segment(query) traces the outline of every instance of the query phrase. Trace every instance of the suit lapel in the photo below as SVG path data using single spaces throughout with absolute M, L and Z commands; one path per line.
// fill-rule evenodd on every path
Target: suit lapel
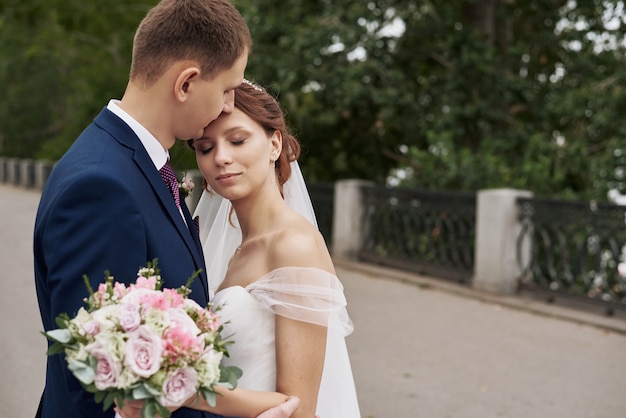
M 206 293 L 207 301 L 209 293 L 207 274 L 202 246 L 200 241 L 199 230 L 196 223 L 192 218 L 191 214 L 186 204 L 184 197 L 181 194 L 181 208 L 186 221 L 188 234 L 191 238 L 196 251 L 192 252 L 197 264 L 203 267 L 200 275 L 202 279 L 202 284 Z
M 142 148 L 135 151 L 134 159 L 140 169 L 147 178 L 171 221 L 175 225 L 178 232 L 188 248 L 198 266 L 202 268 L 201 278 L 203 288 L 205 292 L 205 295 L 208 299 L 208 292 L 204 260 L 201 247 L 197 244 L 199 243 L 198 233 L 191 233 L 196 228 L 183 199 L 181 195 L 181 206 L 187 225 L 185 224 L 170 192 L 158 171 L 155 168 L 146 151 Z
M 150 184 L 156 196 L 187 247 L 192 255 L 197 265 L 203 268 L 200 276 L 206 299 L 208 300 L 208 287 L 203 254 L 198 234 L 195 230 L 195 225 L 181 195 L 181 207 L 188 225 L 184 222 L 169 190 L 144 147 L 139 139 L 129 126 L 106 108 L 95 118 L 94 122 L 110 133 L 119 142 L 130 149 L 134 150 L 133 157 L 134 162 Z

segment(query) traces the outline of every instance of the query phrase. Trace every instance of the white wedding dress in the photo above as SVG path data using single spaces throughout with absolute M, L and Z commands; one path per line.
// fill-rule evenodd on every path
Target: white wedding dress
M 238 221 L 230 202 L 213 193 L 203 192 L 194 213 L 199 219 L 200 236 L 204 253 L 211 302 L 217 306 L 222 305 L 220 315 L 225 324 L 224 337 L 232 335 L 235 343 L 229 347 L 230 358 L 224 358 L 225 365 L 234 365 L 242 369 L 243 375 L 238 384 L 243 388 L 265 391 L 276 391 L 276 379 L 274 315 L 282 315 L 289 318 L 321 325 L 328 327 L 327 341 L 323 374 L 318 396 L 317 413 L 321 418 L 360 418 L 358 400 L 345 339 L 354 330 L 346 309 L 346 300 L 341 282 L 335 275 L 315 268 L 285 267 L 270 272 L 246 287 L 236 286 L 226 288 L 214 294 L 225 276 L 230 258 L 241 241 L 241 233 Z M 297 162 L 293 160 L 291 177 L 284 185 L 284 196 L 287 203 L 317 227 L 316 218 L 302 173 Z
M 219 312 L 225 325 L 224 336 L 231 336 L 235 343 L 229 346 L 230 358 L 224 358 L 224 364 L 237 366 L 242 369 L 243 375 L 238 384 L 242 388 L 263 391 L 276 391 L 276 384 L 274 315 L 279 315 L 328 327 L 325 359 L 316 412 L 322 418 L 360 418 L 358 401 L 345 339 L 354 329 L 347 313 L 343 286 L 335 275 L 315 268 L 285 267 L 272 271 L 246 287 L 236 286 L 225 288 L 216 293 L 212 301 L 217 306 L 223 306 Z

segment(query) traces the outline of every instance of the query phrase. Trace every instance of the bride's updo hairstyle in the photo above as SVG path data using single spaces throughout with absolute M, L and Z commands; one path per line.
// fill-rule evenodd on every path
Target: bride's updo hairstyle
M 293 135 L 289 133 L 285 122 L 284 113 L 276 99 L 261 87 L 249 81 L 244 79 L 243 83 L 235 89 L 234 105 L 238 109 L 260 125 L 261 125 L 269 137 L 278 131 L 282 134 L 282 150 L 278 158 L 275 163 L 276 176 L 280 191 L 283 192 L 283 185 L 288 180 L 291 175 L 291 162 L 297 160 L 300 154 L 300 145 Z

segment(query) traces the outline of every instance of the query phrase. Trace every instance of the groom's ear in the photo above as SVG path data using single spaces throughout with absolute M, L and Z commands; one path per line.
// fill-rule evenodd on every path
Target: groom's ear
M 178 73 L 175 79 L 174 84 L 174 96 L 178 101 L 182 102 L 186 101 L 191 91 L 194 84 L 201 79 L 200 75 L 201 73 L 200 68 L 194 65 L 190 65 L 182 68 Z

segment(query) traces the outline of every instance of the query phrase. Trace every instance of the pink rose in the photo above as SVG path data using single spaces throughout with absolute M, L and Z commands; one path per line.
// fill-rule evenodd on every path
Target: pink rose
M 184 297 L 174 289 L 167 289 L 167 288 L 162 290 L 164 297 L 168 299 L 170 302 L 170 307 L 173 308 L 180 308 L 184 306 Z
M 154 276 L 148 277 L 138 276 L 138 277 L 134 286 L 134 287 L 139 288 L 141 288 L 151 290 L 155 290 L 156 286 L 157 278 Z
M 163 340 L 164 355 L 171 359 L 173 363 L 177 362 L 180 357 L 194 360 L 200 358 L 203 347 L 202 340 L 198 338 L 196 334 L 192 333 L 189 329 L 185 329 L 180 327 L 174 327 L 169 329 L 164 333 Z
M 197 391 L 198 377 L 197 373 L 192 367 L 185 367 L 169 373 L 162 387 L 163 395 L 161 395 L 159 400 L 162 405 L 168 407 L 179 407 Z
M 199 336 L 201 332 L 192 318 L 182 309 L 168 309 L 168 314 L 170 321 L 169 327 L 165 332 L 163 336 L 163 346 L 165 355 L 170 358 L 175 362 L 181 357 L 188 359 L 196 359 L 202 354 L 203 344 L 203 340 Z
M 152 292 L 150 293 L 146 293 L 140 296 L 139 299 L 140 304 L 146 307 L 146 308 L 150 308 L 164 311 L 170 308 L 170 301 L 166 298 L 164 294 L 159 292 Z
M 140 305 L 142 304 L 141 299 L 148 296 L 154 294 L 158 295 L 160 292 L 153 290 L 138 288 L 134 287 L 132 284 L 127 293 L 121 300 L 122 303 Z
M 170 309 L 167 311 L 170 322 L 170 328 L 179 328 L 183 329 L 196 336 L 201 333 L 196 323 L 187 312 L 183 309 Z
M 173 308 L 178 308 L 184 306 L 184 297 L 175 290 L 173 289 L 164 289 L 161 291 L 154 291 L 141 293 L 138 299 L 139 303 L 148 307 L 164 311 Z
M 94 384 L 98 390 L 107 390 L 105 389 L 116 387 L 122 368 L 122 364 L 113 357 L 108 350 L 99 343 L 97 342 L 87 346 L 86 350 L 97 359 L 97 366 L 95 372 Z
M 128 290 L 124 284 L 123 283 L 115 282 L 114 287 L 114 294 L 118 297 L 116 298 L 120 299 L 127 294 Z
M 139 311 L 139 307 L 135 304 L 131 303 L 123 304 L 120 316 L 120 324 L 125 331 L 132 331 L 140 325 L 141 319 Z
M 162 343 L 160 337 L 148 327 L 144 325 L 129 333 L 129 338 L 126 345 L 126 350 L 125 365 L 129 367 L 132 372 L 139 376 L 147 378 L 151 376 L 158 371 L 161 365 L 162 357 Z

